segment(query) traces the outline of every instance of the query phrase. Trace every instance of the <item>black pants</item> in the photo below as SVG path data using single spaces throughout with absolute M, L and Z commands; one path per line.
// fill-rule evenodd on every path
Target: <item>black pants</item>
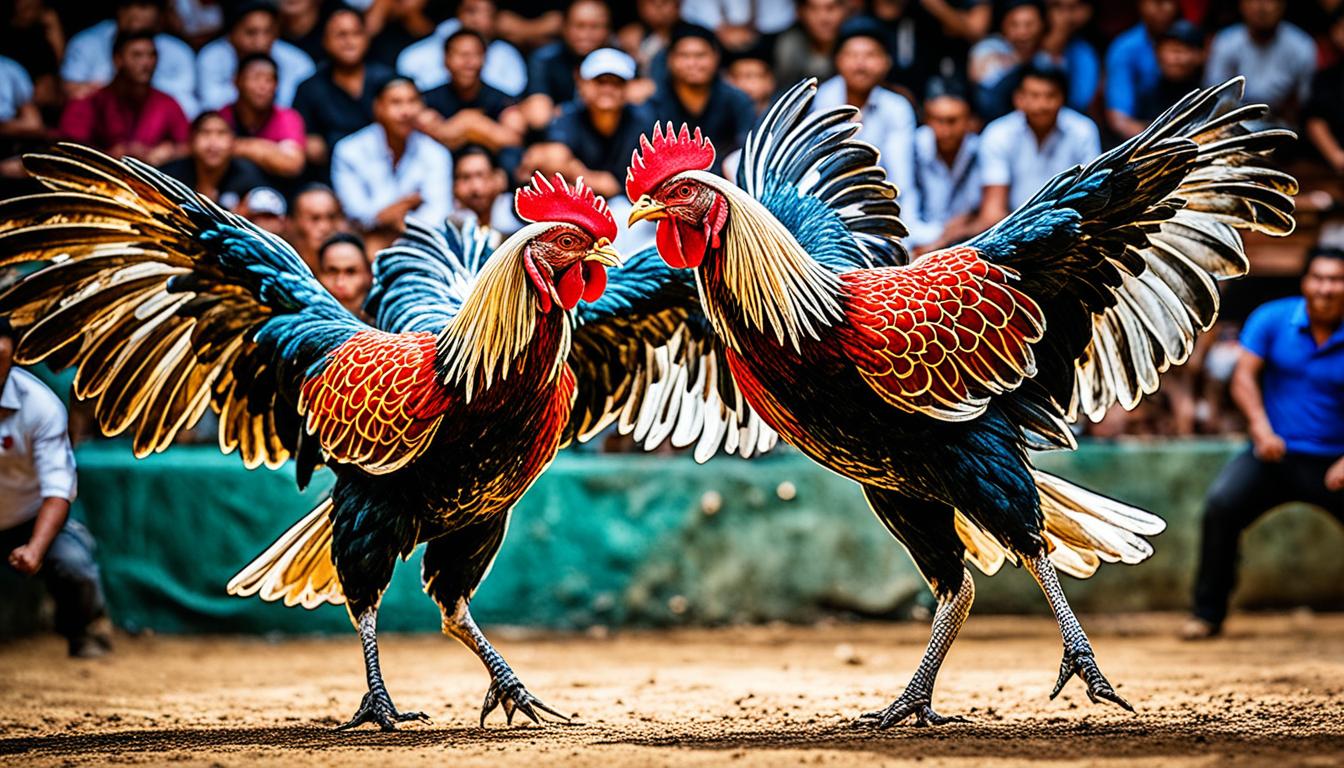
M 88 530 L 80 522 L 69 520 L 51 543 L 38 576 L 43 580 L 56 605 L 55 624 L 56 631 L 72 642 L 82 637 L 89 624 L 105 614 L 105 605 L 99 570 L 93 555 L 94 541 Z M 12 550 L 27 543 L 32 535 L 34 522 L 29 522 L 0 531 L 0 557 L 7 559 Z
M 1228 463 L 1214 482 L 1208 493 L 1203 521 L 1199 564 L 1194 591 L 1194 615 L 1218 626 L 1226 616 L 1229 597 L 1235 587 L 1240 534 L 1264 513 L 1277 506 L 1291 502 L 1304 502 L 1321 507 L 1344 523 L 1344 491 L 1328 491 L 1323 477 L 1335 458 L 1302 454 L 1287 454 L 1281 462 L 1262 462 L 1249 449 Z

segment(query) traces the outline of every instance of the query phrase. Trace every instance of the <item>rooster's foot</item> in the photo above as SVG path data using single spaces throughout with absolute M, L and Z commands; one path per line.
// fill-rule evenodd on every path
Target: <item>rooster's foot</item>
M 871 727 L 883 729 L 899 724 L 913 715 L 916 717 L 915 725 L 919 726 L 936 725 L 963 720 L 955 717 L 949 718 L 937 714 L 930 706 L 930 694 L 908 688 L 905 692 L 886 708 L 862 715 L 853 723 L 857 727 Z
M 1088 698 L 1094 703 L 1104 700 L 1109 701 L 1133 713 L 1133 707 L 1117 693 L 1098 667 L 1091 646 L 1085 642 L 1066 647 L 1060 669 L 1060 674 L 1050 698 L 1055 699 L 1071 677 L 1076 676 L 1083 680 L 1087 687 Z
M 517 677 L 510 674 L 503 679 L 495 678 L 487 691 L 480 716 L 480 725 L 484 728 L 486 718 L 496 707 L 502 707 L 506 717 L 506 721 L 510 726 L 515 713 L 520 712 L 539 725 L 544 722 L 564 724 L 574 724 L 571 719 L 548 706 L 531 694 Z
M 429 717 L 422 712 L 398 712 L 388 695 L 384 692 L 377 694 L 371 691 L 366 693 L 357 712 L 351 720 L 337 727 L 337 731 L 355 728 L 366 723 L 376 723 L 384 731 L 394 731 L 396 723 L 411 721 L 430 722 Z

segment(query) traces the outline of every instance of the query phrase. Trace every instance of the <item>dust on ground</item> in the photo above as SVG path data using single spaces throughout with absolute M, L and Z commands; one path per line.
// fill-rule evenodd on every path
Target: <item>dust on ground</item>
M 91 662 L 68 660 L 56 639 L 37 639 L 0 647 L 0 765 L 160 764 L 191 765 L 516 765 L 686 766 L 831 765 L 1011 766 L 1027 764 L 1189 766 L 1334 766 L 1344 764 L 1344 615 L 1237 616 L 1223 639 L 1191 645 L 1172 639 L 1180 617 L 1167 615 L 1085 617 L 1102 668 L 1139 712 L 1090 704 L 1076 679 L 1055 702 L 1047 698 L 1057 672 L 1061 642 L 1048 618 L 972 617 L 940 676 L 934 705 L 944 714 L 967 715 L 973 722 L 920 729 L 905 725 L 881 732 L 851 728 L 854 716 L 885 705 L 900 692 L 922 651 L 928 629 L 917 624 L 842 624 L 555 636 L 493 630 L 497 645 L 535 695 L 564 713 L 579 713 L 582 726 L 506 726 L 498 710 L 482 731 L 476 721 L 488 678 L 473 656 L 449 639 L 419 636 L 382 637 L 383 671 L 398 708 L 427 711 L 434 723 L 405 725 L 395 733 L 331 730 L 354 711 L 365 687 L 356 637 L 285 640 L 157 637 L 119 638 L 114 656 Z

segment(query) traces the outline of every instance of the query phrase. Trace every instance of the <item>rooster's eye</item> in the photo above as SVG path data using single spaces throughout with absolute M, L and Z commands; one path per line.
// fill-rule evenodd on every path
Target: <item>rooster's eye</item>
M 687 184 L 682 184 L 677 189 L 675 195 L 680 198 L 689 198 L 692 196 L 693 192 L 691 185 Z
M 558 246 L 565 250 L 572 250 L 577 248 L 579 244 L 578 238 L 574 235 L 570 234 L 563 234 L 556 241 Z

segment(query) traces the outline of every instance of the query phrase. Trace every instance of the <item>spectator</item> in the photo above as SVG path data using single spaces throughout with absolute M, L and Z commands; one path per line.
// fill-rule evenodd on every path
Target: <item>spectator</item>
M 383 85 L 374 102 L 374 122 L 337 143 L 332 154 L 332 183 L 344 211 L 367 232 L 375 233 L 383 245 L 402 229 L 405 217 L 410 214 L 427 223 L 439 225 L 452 210 L 450 183 L 452 176 L 452 159 L 449 150 L 415 128 L 424 102 L 410 80 L 398 77 Z
M 1155 52 L 1155 41 L 1177 20 L 1179 11 L 1177 0 L 1138 0 L 1140 23 L 1118 36 L 1107 51 L 1105 65 L 1106 76 L 1105 95 L 1106 120 L 1110 129 L 1122 138 L 1127 138 L 1140 132 L 1146 125 L 1138 116 L 1140 99 L 1151 98 L 1161 76 Z
M 1209 490 L 1204 516 L 1193 615 L 1181 633 L 1189 640 L 1218 635 L 1226 616 L 1229 597 L 1235 586 L 1239 539 L 1243 531 L 1267 511 L 1283 503 L 1298 501 L 1318 505 L 1344 523 L 1344 370 L 1344 251 L 1318 249 L 1309 257 L 1299 296 L 1272 301 L 1251 313 L 1241 333 L 1242 349 L 1232 376 L 1232 395 L 1249 422 L 1251 447 L 1227 465 Z
M 34 100 L 34 86 L 27 73 L 19 63 L 0 55 L 0 158 L 6 158 L 16 153 L 25 141 L 44 138 L 45 131 L 42 119 Z M 8 170 L 2 175 L 11 176 L 16 175 Z M 22 173 L 21 168 L 11 169 Z
M 196 95 L 196 56 L 191 47 L 179 39 L 162 31 L 163 9 L 161 0 L 117 0 L 115 18 L 100 22 L 74 35 L 67 46 L 60 71 L 67 97 L 72 100 L 86 97 L 109 83 L 114 76 L 113 43 L 118 34 L 132 32 L 150 32 L 156 47 L 160 64 L 155 73 L 153 86 L 173 98 L 187 115 L 193 115 L 199 110 Z
M 636 75 L 635 61 L 626 54 L 613 48 L 602 48 L 588 55 L 579 70 L 578 99 L 564 104 L 559 115 L 546 131 L 546 143 L 535 145 L 525 155 L 520 171 L 539 170 L 546 174 L 560 172 L 571 178 L 582 176 L 594 191 L 610 198 L 622 194 L 624 177 L 632 154 L 641 134 L 650 130 L 654 121 L 652 113 L 645 108 L 631 105 L 626 98 L 627 83 Z
M 394 76 L 392 69 L 380 63 L 365 60 L 370 43 L 363 16 L 348 6 L 340 6 L 331 12 L 323 25 L 323 46 L 326 55 L 312 76 L 299 85 L 294 98 L 294 108 L 302 119 L 306 130 L 305 157 L 308 165 L 325 168 L 329 165 L 331 148 L 341 139 L 373 121 L 372 105 L 375 95 L 382 85 Z
M 1295 125 L 1298 112 L 1307 101 L 1316 59 L 1316 46 L 1310 35 L 1294 25 L 1283 20 L 1287 0 L 1240 0 L 1239 5 L 1243 22 L 1228 28 L 1216 35 L 1211 45 L 1205 76 L 1206 85 L 1214 85 L 1240 74 L 1246 77 L 1245 99 L 1268 104 L 1272 122 L 1284 125 Z
M 237 99 L 235 77 L 238 61 L 249 54 L 269 54 L 277 64 L 278 81 L 276 103 L 286 107 L 291 106 L 299 84 L 313 74 L 315 67 L 308 55 L 289 43 L 277 39 L 278 12 L 274 4 L 265 0 L 243 0 L 232 9 L 227 26 L 227 35 L 204 45 L 197 58 L 197 78 L 202 108 L 219 109 Z
M 1046 34 L 1041 44 L 1042 54 L 1050 61 L 1064 68 L 1069 77 L 1069 92 L 1066 104 L 1076 111 L 1087 113 L 1095 100 L 1101 79 L 1100 61 L 1093 46 L 1082 37 L 1091 20 L 1093 12 L 1092 0 L 1046 0 Z
M 916 33 L 920 40 L 930 40 L 928 53 L 937 56 L 936 60 L 927 63 L 925 71 L 940 75 L 963 74 L 970 47 L 988 35 L 992 27 L 994 0 L 908 0 L 914 7 L 917 22 Z
M 33 84 L 33 102 L 39 110 L 58 109 L 64 102 L 59 74 L 59 66 L 66 48 L 66 40 L 60 18 L 55 9 L 49 8 L 43 0 L 12 0 L 7 4 L 11 13 L 0 26 L 0 51 L 23 68 Z M 105 58 L 110 62 L 110 49 Z
M 682 16 L 685 21 L 713 30 L 723 48 L 731 52 L 743 51 L 756 45 L 764 38 L 773 38 L 788 29 L 796 20 L 795 0 L 684 0 L 682 7 Z
M 111 82 L 88 96 L 68 103 L 61 117 L 58 133 L 64 138 L 86 144 L 118 156 L 129 155 L 155 166 L 186 154 L 189 126 L 186 116 L 171 96 L 152 87 L 151 83 L 157 64 L 155 34 L 148 31 L 118 33 L 113 48 L 115 74 Z
M 925 124 L 916 130 L 913 145 L 912 194 L 901 196 L 903 216 L 910 232 L 909 243 L 919 252 L 946 247 L 958 243 L 976 233 L 982 188 L 978 170 L 979 136 L 974 132 L 975 118 L 963 85 L 953 80 L 939 78 L 930 83 L 924 103 Z
M 709 138 L 717 148 L 717 157 L 721 158 L 742 146 L 754 122 L 754 105 L 746 94 L 729 84 L 718 74 L 720 55 L 716 38 L 709 29 L 689 24 L 680 24 L 674 32 L 667 54 L 668 78 L 655 95 L 650 105 L 657 121 L 669 121 L 678 126 L 683 123 L 699 127 L 703 135 Z
M 516 48 L 508 42 L 495 38 L 497 10 L 493 0 L 461 0 L 456 17 L 448 19 L 438 26 L 433 35 L 406 48 L 396 59 L 397 72 L 411 78 L 423 93 L 449 82 L 450 76 L 445 61 L 445 49 L 448 38 L 462 30 L 473 31 L 488 44 L 479 77 L 482 81 L 514 99 L 522 94 L 527 82 L 527 66 L 525 60 Z
M 504 194 L 508 185 L 508 177 L 493 154 L 480 145 L 468 145 L 455 154 L 453 188 L 457 211 L 453 217 L 455 224 L 469 223 L 488 228 L 491 247 L 497 246 L 503 240 L 502 229 L 514 231 L 516 218 L 512 209 L 512 199 Z
M 168 19 L 173 25 L 173 31 L 187 41 L 193 49 L 197 50 L 219 34 L 223 28 L 224 18 L 223 3 L 218 0 L 173 0 L 173 13 L 169 14 Z
M 774 72 L 778 80 L 788 87 L 807 76 L 825 80 L 835 74 L 833 62 L 836 41 L 848 8 L 839 0 L 797 0 L 797 22 L 779 36 L 775 43 Z
M 1344 59 L 1316 73 L 1313 81 L 1310 98 L 1304 110 L 1305 122 L 1305 134 L 1320 155 L 1337 175 L 1344 174 Z M 1335 46 L 1344 51 L 1344 6 L 1334 15 L 1329 34 Z
M 777 81 L 771 68 L 768 56 L 760 47 L 731 55 L 726 66 L 725 76 L 729 84 L 746 94 L 753 103 L 753 122 L 765 113 L 777 90 Z
M 1012 94 L 1022 66 L 1030 63 L 1042 54 L 1041 47 L 1046 31 L 1044 6 L 1037 0 L 1010 0 L 1002 17 L 1000 31 L 976 43 L 970 50 L 968 67 L 970 80 L 975 86 L 975 106 L 981 117 L 989 121 L 1005 114 L 1012 109 Z
M 357 317 L 366 318 L 363 308 L 373 281 L 372 269 L 364 241 L 356 235 L 338 231 L 321 244 L 318 250 L 319 271 L 317 275 L 321 283 L 346 309 Z
M 250 54 L 239 62 L 236 78 L 238 101 L 219 111 L 238 135 L 234 148 L 234 155 L 257 164 L 269 177 L 281 179 L 294 178 L 303 172 L 305 160 L 304 149 L 305 136 L 303 120 L 295 110 L 275 104 L 278 77 L 276 62 L 268 54 Z
M 561 39 L 534 51 L 528 61 L 528 76 L 527 95 L 520 106 L 530 129 L 541 129 L 550 124 L 556 117 L 557 106 L 574 100 L 576 88 L 575 74 L 585 57 L 605 44 L 611 33 L 610 11 L 601 0 L 572 0 L 565 11 Z
M 239 206 L 239 213 L 261 229 L 281 237 L 287 229 L 287 205 L 282 194 L 274 188 L 267 186 L 259 186 L 249 191 Z
M 675 28 L 681 20 L 679 0 L 638 0 L 635 4 L 637 19 L 618 30 L 617 37 L 620 47 L 637 61 L 637 72 L 640 79 L 649 81 L 649 94 L 653 93 L 651 85 L 662 80 L 666 73 L 666 59 L 665 52 Z
M 879 148 L 881 165 L 903 194 L 902 205 L 910 204 L 908 195 L 913 194 L 912 173 L 912 142 L 917 123 L 914 109 L 905 97 L 881 86 L 892 63 L 883 42 L 883 28 L 869 17 L 857 17 L 847 21 L 843 26 L 837 43 L 836 68 L 839 73 L 819 86 L 812 108 L 817 111 L 847 104 L 857 107 L 862 125 L 857 137 Z
M 314 62 L 321 60 L 324 54 L 323 43 L 322 5 L 320 0 L 278 0 L 278 22 L 280 39 L 303 51 Z
M 94 539 L 83 525 L 69 518 L 70 504 L 75 497 L 77 484 L 75 461 L 68 434 L 66 411 L 59 398 L 34 375 L 11 365 L 16 338 L 7 320 L 0 319 L 0 546 L 10 567 L 26 576 L 40 575 L 56 605 L 55 629 L 67 639 L 69 656 L 87 659 L 104 655 L 111 647 L 99 569 L 93 557 Z
M 337 231 L 344 231 L 348 226 L 339 202 L 333 190 L 325 184 L 315 183 L 301 188 L 294 196 L 287 239 L 314 273 L 320 273 L 317 255 L 319 246 Z
M 168 163 L 160 168 L 164 173 L 184 183 L 198 193 L 232 211 L 236 211 L 245 195 L 252 189 L 267 183 L 261 169 L 249 160 L 234 155 L 236 137 L 233 128 L 217 111 L 206 111 L 197 116 L 191 125 L 189 156 Z
M 545 45 L 561 34 L 566 0 L 506 0 L 500 5 L 499 22 L 499 35 L 521 49 L 529 51 Z
M 494 152 L 521 146 L 526 124 L 511 97 L 481 81 L 483 63 L 486 57 L 486 41 L 477 33 L 464 27 L 449 37 L 444 46 L 445 65 L 450 75 L 449 81 L 423 94 L 426 108 L 421 114 L 419 129 L 454 151 L 469 143 L 480 144 Z M 513 164 L 518 160 L 515 150 Z
M 1200 29 L 1191 22 L 1181 19 L 1174 23 L 1158 39 L 1156 50 L 1160 74 L 1158 83 L 1149 93 L 1140 95 L 1135 116 L 1146 124 L 1150 122 L 1190 92 L 1201 87 L 1203 81 L 1204 49 L 1204 36 Z
M 930 69 L 929 52 L 937 48 L 943 48 L 944 39 L 939 29 L 936 34 L 929 34 L 926 28 L 928 19 L 921 14 L 918 0 L 871 0 L 869 7 L 873 18 L 883 28 L 885 46 L 893 62 L 887 81 L 904 89 L 911 94 L 920 95 L 926 83 Z M 965 70 L 965 56 L 958 58 L 953 57 L 947 62 L 949 74 L 956 70 Z
M 1065 74 L 1057 67 L 1034 65 L 1026 69 L 1014 95 L 1015 111 L 989 124 L 980 136 L 979 171 L 984 188 L 978 229 L 987 229 L 1026 201 L 1056 174 L 1073 166 L 1090 162 L 1101 152 L 1098 129 L 1091 120 L 1064 105 L 1067 84 Z
M 427 12 L 428 0 L 374 0 L 365 17 L 371 39 L 369 59 L 390 67 L 395 67 L 398 57 L 404 50 L 434 33 L 436 24 Z

